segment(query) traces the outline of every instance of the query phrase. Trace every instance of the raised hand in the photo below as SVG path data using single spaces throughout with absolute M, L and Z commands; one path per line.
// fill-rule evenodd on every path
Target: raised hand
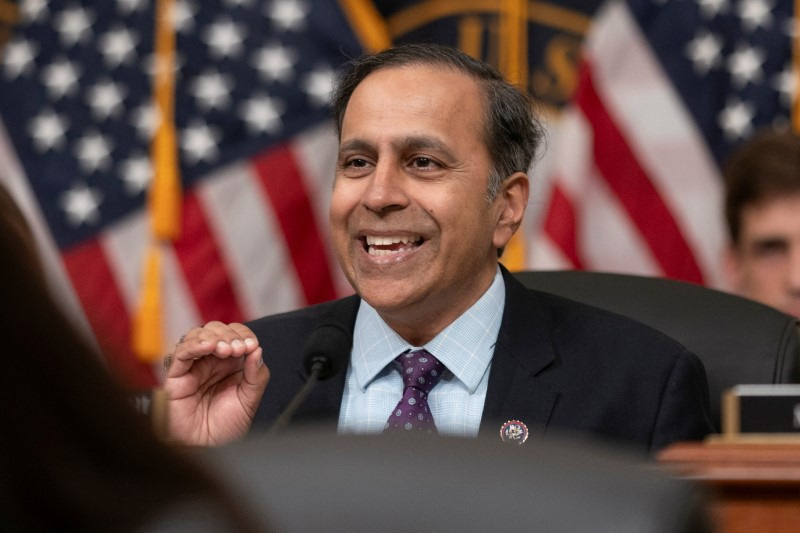
M 262 350 L 250 328 L 238 323 L 225 324 L 214 320 L 202 327 L 194 328 L 184 335 L 173 351 L 164 358 L 166 376 L 164 386 L 169 398 L 169 433 L 171 439 L 189 445 L 219 445 L 240 438 L 247 433 L 269 379 L 269 371 L 262 361 Z

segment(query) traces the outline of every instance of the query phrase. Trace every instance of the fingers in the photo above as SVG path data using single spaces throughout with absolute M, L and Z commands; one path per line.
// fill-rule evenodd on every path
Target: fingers
M 244 367 L 244 378 L 241 383 L 239 389 L 240 400 L 251 417 L 254 415 L 270 377 L 270 373 L 268 368 L 263 362 L 262 348 L 258 347 L 246 356 Z
M 236 323 L 227 324 L 217 321 L 210 321 L 205 326 L 190 330 L 184 337 L 179 346 L 184 347 L 188 353 L 194 355 L 205 350 L 212 350 L 206 353 L 214 353 L 221 356 L 235 355 L 239 356 L 252 351 L 258 345 L 258 341 L 250 329 L 242 324 Z
M 217 321 L 212 321 L 201 327 L 194 328 L 184 335 L 171 353 L 165 357 L 164 366 L 167 377 L 174 377 L 182 375 L 188 371 L 197 360 L 207 356 L 214 356 L 220 358 L 241 357 L 251 353 L 258 348 L 258 340 L 251 330 L 242 324 L 236 323 L 227 324 Z

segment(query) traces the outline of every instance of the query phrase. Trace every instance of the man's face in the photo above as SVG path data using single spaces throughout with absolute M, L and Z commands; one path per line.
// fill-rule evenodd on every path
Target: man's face
M 465 75 L 431 67 L 409 66 L 379 70 L 366 77 L 354 91 L 344 115 L 330 216 L 333 239 L 340 264 L 357 293 L 380 312 L 386 321 L 408 341 L 423 344 L 476 301 L 492 282 L 497 262 L 496 248 L 506 244 L 522 215 L 527 197 L 527 180 L 524 175 L 515 175 L 509 202 L 508 182 L 496 200 L 489 204 L 486 197 L 491 161 L 483 140 L 484 107 L 477 83 Z
M 800 317 L 800 193 L 774 198 L 745 208 L 742 213 L 740 242 L 729 251 L 728 268 L 734 289 L 738 290 L 743 295 L 774 307 L 796 317 Z

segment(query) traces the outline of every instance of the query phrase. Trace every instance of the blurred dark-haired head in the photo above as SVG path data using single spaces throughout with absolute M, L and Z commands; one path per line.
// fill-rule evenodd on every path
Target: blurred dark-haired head
M 183 505 L 206 500 L 230 523 L 248 529 L 246 518 L 227 500 L 224 492 L 198 464 L 156 438 L 148 421 L 134 410 L 122 388 L 113 379 L 92 344 L 70 321 L 49 289 L 28 224 L 7 190 L 0 186 L 0 297 L 3 309 L 0 331 L 2 339 L 2 370 L 0 374 L 0 427 L 4 428 L 0 444 L 0 531 L 129 531 L 160 523 L 160 517 Z

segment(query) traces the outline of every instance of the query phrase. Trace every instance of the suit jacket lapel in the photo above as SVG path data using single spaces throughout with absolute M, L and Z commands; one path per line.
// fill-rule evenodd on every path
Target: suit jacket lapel
M 555 353 L 544 310 L 534 295 L 519 283 L 505 268 L 501 266 L 506 288 L 506 299 L 505 308 L 491 367 L 487 392 L 480 429 L 481 434 L 497 434 L 502 424 L 509 420 L 519 420 L 527 426 L 531 434 L 543 434 L 548 423 L 559 392 L 537 376 L 555 361 Z
M 491 367 L 487 393 L 480 428 L 481 433 L 497 434 L 501 424 L 509 420 L 518 420 L 526 424 L 532 434 L 543 433 L 548 423 L 559 392 L 543 379 L 536 379 L 556 358 L 544 310 L 534 295 L 518 282 L 505 268 L 501 266 L 506 288 L 506 304 Z M 336 376 L 318 384 L 298 413 L 298 418 L 302 412 L 321 419 L 338 420 L 346 377 L 346 368 Z M 356 296 L 351 296 L 335 303 L 325 315 L 321 316 L 315 327 L 330 319 L 338 320 L 348 331 L 353 332 L 360 299 Z M 308 378 L 300 360 L 297 367 L 298 387 Z

